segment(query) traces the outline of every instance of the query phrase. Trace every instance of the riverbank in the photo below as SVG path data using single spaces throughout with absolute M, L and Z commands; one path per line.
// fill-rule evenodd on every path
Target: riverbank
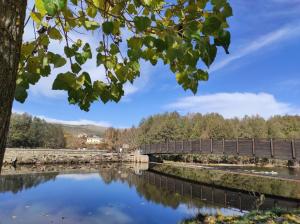
M 262 158 L 245 156 L 239 155 L 239 156 L 215 154 L 159 154 L 155 155 L 150 155 L 150 160 L 154 162 L 161 162 L 165 161 L 178 162 L 190 163 L 206 165 L 220 165 L 222 166 L 227 164 L 230 165 L 237 165 L 267 167 L 287 167 L 300 168 L 299 161 L 295 160 L 285 160 L 270 158 Z
M 250 192 L 262 194 L 278 196 L 278 197 L 291 198 L 299 200 L 300 198 L 300 180 L 287 179 L 258 175 L 243 173 L 234 172 L 226 170 L 211 169 L 203 166 L 191 165 L 184 165 L 181 163 L 174 163 L 154 164 L 150 164 L 150 170 L 183 179 L 196 182 L 212 185 L 245 191 Z
M 82 150 L 60 149 L 29 149 L 7 148 L 5 154 L 4 161 L 4 165 L 28 164 L 75 164 L 95 164 L 103 162 L 129 162 L 144 163 L 148 163 L 148 156 L 142 155 L 136 152 L 134 153 L 112 153 L 99 150 Z

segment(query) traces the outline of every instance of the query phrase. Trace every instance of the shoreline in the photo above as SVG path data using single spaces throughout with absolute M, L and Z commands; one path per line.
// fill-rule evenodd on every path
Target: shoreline
M 26 149 L 8 148 L 5 153 L 3 165 L 24 165 L 47 164 L 95 164 L 103 162 L 127 162 L 146 163 L 150 162 L 148 156 L 142 155 L 136 152 L 130 153 L 119 153 L 109 152 L 102 150 L 83 150 L 61 149 Z

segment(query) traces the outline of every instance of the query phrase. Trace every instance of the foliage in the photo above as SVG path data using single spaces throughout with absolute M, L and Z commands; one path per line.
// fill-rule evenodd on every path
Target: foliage
M 300 139 L 300 116 L 276 116 L 266 120 L 258 116 L 246 116 L 241 119 L 226 119 L 219 114 L 213 113 L 204 115 L 200 114 L 189 114 L 185 116 L 181 116 L 176 112 L 154 115 L 142 120 L 138 127 L 118 131 L 119 145 L 125 143 L 130 144 L 132 148 L 135 148 L 141 144 L 155 142 L 160 142 L 170 140 L 183 140 L 203 138 L 227 139 L 246 138 L 275 138 Z M 128 133 L 130 133 L 130 138 L 128 137 Z
M 285 211 L 278 209 L 273 209 L 275 210 L 267 211 L 253 211 L 245 215 L 241 216 L 224 216 L 220 214 L 219 214 L 215 216 L 205 216 L 200 214 L 195 218 L 187 219 L 180 223 L 184 224 L 195 224 L 199 223 L 214 224 L 244 224 L 267 223 L 271 224 L 280 223 L 286 223 L 295 224 L 300 223 L 300 212 L 299 210 L 291 211 Z
M 120 129 L 112 128 L 113 127 L 106 129 L 105 134 L 105 140 L 109 149 L 113 149 L 115 150 L 120 148 L 121 147 L 125 150 L 129 150 L 129 151 L 137 149 L 139 145 L 138 140 L 138 129 L 137 129 L 134 127 L 126 129 Z M 124 145 L 128 145 L 130 147 L 128 148 L 124 148 Z
M 110 149 L 117 149 L 117 147 L 120 147 L 119 138 L 119 130 L 114 128 L 108 128 L 105 132 L 105 140 L 107 144 Z
M 32 117 L 27 114 L 18 115 L 20 114 L 13 114 L 11 119 L 8 138 L 7 143 L 7 147 L 15 147 L 36 148 L 40 147 L 45 148 L 65 148 L 65 141 L 63 132 L 61 127 L 57 125 L 48 123 L 45 121 L 36 117 Z
M 179 0 L 175 1 L 155 0 L 35 0 L 35 4 L 27 20 L 26 25 L 33 21 L 35 30 L 35 40 L 23 43 L 18 73 L 15 99 L 23 103 L 26 98 L 29 86 L 37 83 L 41 77 L 46 77 L 53 73 L 53 69 L 63 67 L 66 71 L 57 75 L 52 88 L 56 90 L 63 90 L 68 92 L 68 99 L 71 104 L 76 104 L 83 110 L 89 110 L 90 104 L 95 101 L 100 100 L 105 103 L 109 101 L 118 102 L 124 94 L 123 85 L 128 82 L 132 83 L 140 74 L 140 64 L 142 60 L 147 61 L 155 66 L 159 61 L 169 66 L 172 72 L 176 74 L 177 81 L 185 90 L 189 89 L 196 93 L 199 81 L 206 81 L 208 77 L 207 67 L 212 64 L 216 56 L 218 47 L 223 47 L 228 54 L 230 39 L 227 20 L 232 14 L 232 10 L 227 0 Z M 84 70 L 84 65 L 91 60 L 94 60 L 100 74 L 97 80 L 92 80 L 89 73 Z M 90 35 L 99 40 L 97 47 L 91 42 L 86 42 L 76 37 L 79 32 Z M 51 52 L 52 44 L 58 42 L 64 45 L 64 51 Z

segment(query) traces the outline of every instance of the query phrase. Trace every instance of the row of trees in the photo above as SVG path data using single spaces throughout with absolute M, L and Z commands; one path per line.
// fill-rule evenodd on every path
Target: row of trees
M 114 144 L 121 145 L 125 143 L 130 145 L 132 149 L 141 144 L 153 142 L 172 140 L 178 140 L 204 138 L 212 138 L 219 139 L 223 138 L 227 139 L 244 138 L 300 138 L 300 116 L 275 116 L 267 120 L 259 116 L 246 116 L 241 119 L 236 118 L 230 119 L 225 119 L 221 114 L 214 113 L 203 115 L 198 113 L 194 114 L 189 114 L 185 116 L 181 116 L 176 112 L 154 115 L 142 120 L 137 128 L 133 127 L 129 129 L 118 130 L 116 129 L 110 129 L 109 131 L 114 133 Z M 107 135 L 108 140 L 111 135 Z
M 47 123 L 46 121 L 36 117 L 33 117 L 25 113 L 26 114 L 13 114 L 11 118 L 8 138 L 7 143 L 7 147 L 15 147 L 36 148 L 40 147 L 45 148 L 65 148 L 65 141 L 64 134 L 62 128 L 58 125 Z

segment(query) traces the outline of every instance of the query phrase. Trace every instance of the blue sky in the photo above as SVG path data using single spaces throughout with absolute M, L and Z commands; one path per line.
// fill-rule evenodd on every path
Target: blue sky
M 89 113 L 82 111 L 76 106 L 69 104 L 65 93 L 51 90 L 51 84 L 57 72 L 53 73 L 50 77 L 44 78 L 35 86 L 31 87 L 28 98 L 24 104 L 14 102 L 13 111 L 18 112 L 25 112 L 44 118 L 49 121 L 61 122 L 75 124 L 94 124 L 119 127 L 128 127 L 138 124 L 140 120 L 153 114 L 176 110 L 182 114 L 193 112 L 207 113 L 212 112 L 217 112 L 227 117 L 241 117 L 245 115 L 254 115 L 258 114 L 266 118 L 278 114 L 300 114 L 300 0 L 230 0 L 234 14 L 229 21 L 232 38 L 229 55 L 224 54 L 220 48 L 216 61 L 210 69 L 210 78 L 208 82 L 201 82 L 197 94 L 193 95 L 190 91 L 185 91 L 176 83 L 175 76 L 166 66 L 159 64 L 154 67 L 150 64 L 142 63 L 141 77 L 136 80 L 134 85 L 125 85 L 125 97 L 118 103 L 109 103 L 105 104 L 98 102 L 91 106 Z M 95 68 L 94 64 L 89 64 L 87 70 L 93 73 L 93 79 L 101 78 L 103 71 Z M 31 30 L 26 29 L 24 38 L 30 38 Z M 61 50 L 60 44 L 54 44 L 54 50 Z M 83 37 L 92 39 L 97 42 L 96 37 Z

